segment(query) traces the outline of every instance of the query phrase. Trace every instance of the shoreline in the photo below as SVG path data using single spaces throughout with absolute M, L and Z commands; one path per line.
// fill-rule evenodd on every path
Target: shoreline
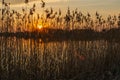
M 93 30 L 89 29 L 83 29 L 77 30 L 79 29 L 74 30 L 70 30 L 54 29 L 44 29 L 37 31 L 29 32 L 25 31 L 27 32 L 15 32 L 17 33 L 9 32 L 2 32 L 0 33 L 0 37 L 14 37 L 18 38 L 31 39 L 42 39 L 44 41 L 56 41 L 71 40 L 100 40 L 98 39 L 102 40 L 100 39 L 107 40 L 120 40 L 120 35 L 119 37 L 120 31 L 120 29 L 113 28 L 113 29 L 108 30 L 104 30 L 100 32 L 97 32 Z

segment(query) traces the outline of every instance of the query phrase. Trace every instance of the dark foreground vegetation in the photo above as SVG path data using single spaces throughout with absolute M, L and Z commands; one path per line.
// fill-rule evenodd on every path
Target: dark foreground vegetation
M 71 40 L 96 40 L 100 39 L 107 40 L 120 40 L 120 35 L 119 37 L 120 31 L 119 27 L 118 29 L 114 28 L 109 30 L 103 30 L 100 32 L 95 31 L 91 29 L 82 29 L 78 30 L 80 29 L 70 30 L 54 29 L 44 28 L 38 31 L 30 32 L 25 31 L 27 32 L 15 32 L 17 33 L 8 32 L 0 33 L 0 36 L 3 37 L 14 37 L 18 38 L 31 39 L 42 39 L 44 42 L 49 41 L 56 41 Z
M 105 40 L 85 41 L 71 41 L 53 42 L 41 43 L 37 40 L 31 39 L 25 39 L 9 37 L 8 38 L 4 37 L 0 37 L 0 79 L 3 80 L 120 80 L 120 43 L 117 43 L 113 41 L 109 42 Z

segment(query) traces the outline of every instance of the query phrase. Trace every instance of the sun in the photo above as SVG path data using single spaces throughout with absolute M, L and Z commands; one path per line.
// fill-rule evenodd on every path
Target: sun
M 43 25 L 42 24 L 38 24 L 37 27 L 38 29 L 42 29 L 43 27 Z

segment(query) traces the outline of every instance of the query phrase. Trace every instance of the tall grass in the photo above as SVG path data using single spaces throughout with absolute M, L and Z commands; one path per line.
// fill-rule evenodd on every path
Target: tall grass
M 1 32 L 25 32 L 27 31 L 31 32 L 36 30 L 38 24 L 42 24 L 44 28 L 60 29 L 65 30 L 83 29 L 92 29 L 96 31 L 100 31 L 107 30 L 114 28 L 119 28 L 120 26 L 120 14 L 118 15 L 110 15 L 106 18 L 108 19 L 104 19 L 102 15 L 97 12 L 95 14 L 95 18 L 94 20 L 90 13 L 84 14 L 80 11 L 77 9 L 71 11 L 69 7 L 66 14 L 62 14 L 62 12 L 60 8 L 56 13 L 53 8 L 47 9 L 45 7 L 46 4 L 45 3 L 43 0 L 41 0 L 41 8 L 39 9 L 43 9 L 44 13 L 45 16 L 38 14 L 36 14 L 36 4 L 33 4 L 33 5 L 28 11 L 27 7 L 28 2 L 29 4 L 29 0 L 25 0 L 26 7 L 24 8 L 22 8 L 22 13 L 15 10 L 12 10 L 10 7 L 11 4 L 3 1 L 2 2 L 2 19 L 1 17 L 2 23 L 1 28 Z
M 106 78 L 111 78 L 108 80 L 112 80 L 118 76 L 119 76 L 120 72 L 119 64 L 120 58 L 119 59 L 120 56 L 119 51 L 120 53 L 119 47 L 120 49 L 119 41 L 118 43 L 114 42 L 108 42 L 103 40 L 91 41 L 68 41 L 49 43 L 43 43 L 40 39 L 38 40 L 26 39 L 28 40 L 15 38 L 8 37 L 10 38 L 0 37 L 1 42 L 0 43 L 0 74 L 1 80 L 52 80 L 61 80 L 59 79 L 66 80 L 82 80 L 80 79 L 85 80 L 89 78 L 90 80 L 94 80 L 98 79 L 99 80 L 103 80 Z

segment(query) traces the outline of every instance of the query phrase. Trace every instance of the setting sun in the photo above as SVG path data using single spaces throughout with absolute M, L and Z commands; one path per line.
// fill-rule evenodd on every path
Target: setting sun
M 38 29 L 42 29 L 43 27 L 43 25 L 42 24 L 38 24 L 37 27 Z

